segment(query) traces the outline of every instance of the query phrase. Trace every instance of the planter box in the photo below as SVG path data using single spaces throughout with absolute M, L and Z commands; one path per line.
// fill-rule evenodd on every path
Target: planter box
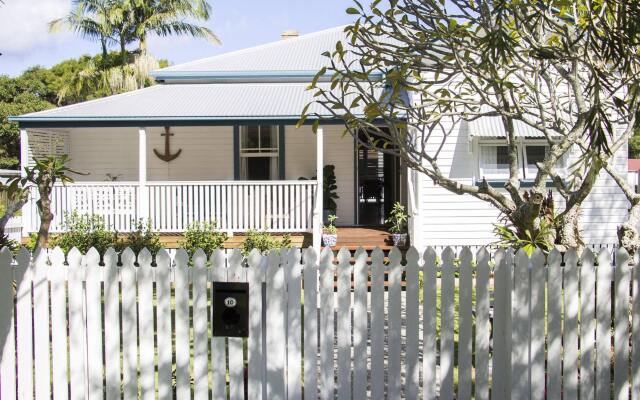
M 404 247 L 407 243 L 407 238 L 408 234 L 406 233 L 393 233 L 391 234 L 392 238 L 392 241 L 394 246 Z
M 324 245 L 325 246 L 332 247 L 336 246 L 337 242 L 337 234 L 322 234 L 322 241 Z

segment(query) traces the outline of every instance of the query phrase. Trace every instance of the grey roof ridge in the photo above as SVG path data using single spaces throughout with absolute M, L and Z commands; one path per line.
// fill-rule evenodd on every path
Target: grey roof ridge
M 282 40 L 277 40 L 247 48 L 227 52 L 204 58 L 170 66 L 165 68 L 153 71 L 153 74 L 165 72 L 178 72 L 177 68 L 196 65 L 207 62 L 214 59 L 221 59 L 232 56 L 241 55 L 249 52 L 285 44 L 304 39 L 312 38 L 328 32 L 340 29 L 344 29 L 348 24 L 338 26 L 304 34 L 295 38 L 287 39 L 286 42 Z

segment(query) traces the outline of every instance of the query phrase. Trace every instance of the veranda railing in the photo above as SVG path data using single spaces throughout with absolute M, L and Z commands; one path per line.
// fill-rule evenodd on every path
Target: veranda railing
M 148 182 L 144 189 L 147 193 L 148 204 L 143 213 L 139 207 L 139 187 L 136 182 L 112 182 L 78 183 L 55 186 L 52 193 L 52 208 L 54 215 L 51 232 L 63 232 L 65 213 L 73 211 L 83 214 L 100 215 L 108 228 L 120 232 L 132 231 L 142 216 L 148 217 L 155 232 L 183 232 L 194 221 L 216 221 L 219 229 L 232 232 L 244 232 L 252 229 L 276 232 L 311 232 L 313 223 L 313 207 L 317 187 L 314 181 L 194 181 L 190 182 Z M 39 219 L 36 203 L 38 197 L 36 188 L 31 188 L 31 199 L 25 208 L 25 232 L 37 231 Z

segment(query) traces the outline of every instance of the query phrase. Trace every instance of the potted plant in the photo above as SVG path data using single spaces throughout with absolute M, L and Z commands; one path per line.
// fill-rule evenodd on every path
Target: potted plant
M 325 246 L 332 247 L 337 244 L 337 228 L 334 223 L 337 218 L 337 215 L 328 215 L 328 225 L 323 226 L 322 242 Z
M 337 205 L 336 200 L 340 198 L 337 193 L 337 181 L 335 173 L 335 166 L 330 164 L 323 167 L 323 222 L 326 223 L 330 215 L 335 215 L 337 211 Z M 307 177 L 300 177 L 299 180 L 310 180 Z M 312 181 L 318 178 L 314 176 L 310 178 Z
M 337 208 L 336 200 L 340 197 L 337 194 L 337 181 L 335 173 L 335 166 L 330 164 L 331 165 L 325 165 L 323 169 L 323 221 L 329 221 L 329 216 L 331 215 L 335 216 Z
M 390 213 L 389 218 L 385 220 L 385 223 L 389 225 L 389 229 L 391 233 L 393 244 L 395 246 L 405 246 L 407 242 L 407 227 L 408 215 L 406 214 L 404 206 L 400 202 L 396 202 L 393 207 Z

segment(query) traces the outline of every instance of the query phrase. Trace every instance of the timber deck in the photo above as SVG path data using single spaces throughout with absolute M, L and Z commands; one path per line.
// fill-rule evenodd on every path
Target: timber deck
M 366 250 L 372 250 L 379 246 L 383 251 L 387 251 L 393 248 L 390 233 L 381 227 L 338 227 L 338 241 L 335 247 L 337 249 L 345 247 L 352 251 L 361 246 Z M 169 248 L 178 248 L 180 243 L 183 239 L 182 233 L 161 233 L 160 240 L 164 247 Z M 308 247 L 312 245 L 312 235 L 309 233 L 295 233 L 290 234 L 293 247 Z M 241 247 L 244 242 L 246 236 L 241 233 L 232 235 L 224 244 L 224 247 L 229 249 Z M 281 233 L 274 233 L 273 236 L 285 236 Z
M 390 233 L 381 227 L 338 227 L 338 240 L 337 245 L 333 248 L 338 249 L 345 247 L 353 252 L 362 246 L 365 250 L 371 251 L 377 247 L 386 252 L 393 248 Z M 160 233 L 160 241 L 163 247 L 170 249 L 174 249 L 180 247 L 179 243 L 184 239 L 183 233 Z M 293 247 L 307 247 L 312 246 L 312 235 L 309 233 L 294 233 L 290 234 Z M 230 237 L 224 244 L 224 248 L 231 249 L 241 247 L 245 240 L 246 236 L 240 232 Z M 25 244 L 29 242 L 29 238 L 23 238 L 21 243 Z M 273 233 L 273 235 L 281 237 L 286 234 L 281 233 Z

